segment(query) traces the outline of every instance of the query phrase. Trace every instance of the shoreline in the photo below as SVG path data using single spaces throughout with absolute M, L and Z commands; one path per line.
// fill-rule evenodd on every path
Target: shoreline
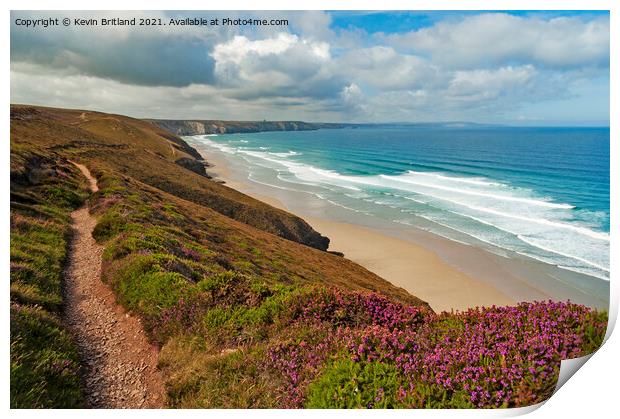
M 311 214 L 288 204 L 234 170 L 232 162 L 223 155 L 197 147 L 209 165 L 208 172 L 214 179 L 224 181 L 225 185 L 275 207 L 296 215 L 308 222 L 316 231 L 330 238 L 329 250 L 343 252 L 345 257 L 423 300 L 428 302 L 436 312 L 456 310 L 461 311 L 478 306 L 498 306 L 513 305 L 523 301 L 558 300 L 569 300 L 597 308 L 607 308 L 608 302 L 563 282 L 549 280 L 553 275 L 542 271 L 537 264 L 507 259 L 471 245 L 462 244 L 413 227 L 389 231 L 384 227 L 354 224 Z

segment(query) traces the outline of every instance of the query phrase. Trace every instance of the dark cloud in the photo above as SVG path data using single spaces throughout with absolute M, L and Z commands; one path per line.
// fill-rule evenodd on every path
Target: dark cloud
M 33 29 L 17 28 L 13 23 L 11 34 L 11 59 L 12 63 L 27 62 L 76 74 L 80 74 L 110 79 L 129 84 L 156 86 L 184 86 L 194 83 L 212 83 L 214 62 L 208 53 L 216 39 L 205 39 L 195 34 L 159 34 L 145 30 L 135 30 L 124 28 L 74 28 L 70 30 L 37 28 Z
M 554 100 L 546 114 L 568 115 L 568 109 L 589 100 L 601 119 L 608 118 L 608 96 L 601 94 L 609 84 L 609 16 L 555 18 L 522 17 L 496 13 L 471 14 L 406 33 L 388 35 L 377 33 L 370 35 L 357 28 L 332 31 L 330 14 L 323 12 L 125 12 L 137 17 L 234 17 L 286 18 L 291 25 L 282 27 L 250 27 L 66 28 L 28 29 L 11 25 L 11 97 L 12 101 L 97 109 L 139 116 L 236 119 L 304 119 L 311 120 L 408 121 L 456 119 L 491 122 L 517 117 L 523 109 L 544 109 L 538 104 Z M 12 12 L 12 22 L 17 17 L 78 16 L 76 12 Z M 115 17 L 114 12 L 79 12 L 99 17 Z

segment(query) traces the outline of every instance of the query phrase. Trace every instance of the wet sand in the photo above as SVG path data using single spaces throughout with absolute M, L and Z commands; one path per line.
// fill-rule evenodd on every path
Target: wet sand
M 342 252 L 346 257 L 418 297 L 428 302 L 435 311 L 463 310 L 478 306 L 513 305 L 521 301 L 552 300 L 569 300 L 599 308 L 606 308 L 605 289 L 594 295 L 565 282 L 549 280 L 551 274 L 539 263 L 510 260 L 470 245 L 461 244 L 415 228 L 397 228 L 390 230 L 329 219 L 290 205 L 296 199 L 279 199 L 269 194 L 269 190 L 261 187 L 234 170 L 230 162 L 216 153 L 205 153 L 205 157 L 211 166 L 207 169 L 208 173 L 228 186 L 269 204 L 300 216 L 322 234 L 330 238 L 329 250 Z M 277 192 L 282 198 L 282 191 Z

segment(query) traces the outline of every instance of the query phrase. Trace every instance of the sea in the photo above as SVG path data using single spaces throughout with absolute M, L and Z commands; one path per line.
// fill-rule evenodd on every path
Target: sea
M 320 202 L 319 208 L 336 208 L 340 219 L 351 220 L 375 219 L 392 226 L 412 226 L 457 242 L 478 247 L 506 258 L 527 258 L 593 279 L 609 281 L 610 251 L 610 134 L 608 128 L 549 128 L 448 125 L 383 125 L 338 129 L 191 136 L 186 140 L 203 151 L 219 153 L 242 171 L 248 180 L 262 187 L 304 195 L 311 201 Z

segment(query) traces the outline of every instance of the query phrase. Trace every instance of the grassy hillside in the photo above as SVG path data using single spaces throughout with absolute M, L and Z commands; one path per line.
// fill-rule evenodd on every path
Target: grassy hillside
M 206 177 L 187 170 L 189 166 L 200 172 L 197 152 L 176 136 L 149 123 L 127 117 L 100 113 L 14 106 L 11 113 L 15 116 L 11 125 L 12 135 L 18 138 L 27 138 L 32 145 L 48 148 L 62 155 L 73 155 L 87 159 L 103 161 L 110 169 L 185 199 L 208 207 L 222 214 L 279 236 L 323 250 L 327 248 L 329 240 L 315 231 L 304 221 L 297 217 L 260 202 L 225 186 L 211 181 Z
M 87 195 L 83 177 L 72 165 L 58 159 L 55 155 L 19 142 L 11 143 L 11 217 L 10 221 L 11 237 L 10 291 L 11 365 L 11 407 L 46 408 L 55 407 L 72 408 L 81 406 L 83 401 L 78 374 L 79 362 L 76 349 L 61 320 L 62 298 L 62 272 L 66 257 L 70 228 L 70 212 L 80 206 Z
M 573 304 L 551 303 L 524 304 L 516 308 L 492 308 L 464 313 L 435 315 L 425 303 L 348 260 L 325 252 L 326 241 L 302 220 L 209 180 L 193 168 L 197 156 L 183 141 L 149 123 L 125 117 L 98 113 L 17 106 L 11 107 L 12 248 L 22 242 L 61 267 L 66 246 L 67 213 L 85 198 L 83 181 L 67 164 L 67 158 L 85 164 L 98 179 L 100 190 L 89 201 L 98 222 L 93 235 L 105 247 L 103 278 L 113 288 L 120 303 L 141 317 L 151 340 L 161 347 L 159 363 L 166 382 L 170 407 L 494 407 L 528 405 L 545 399 L 554 387 L 560 359 L 589 353 L 601 344 L 608 316 Z M 12 333 L 12 385 L 12 396 L 20 406 L 36 405 L 28 399 L 17 399 L 26 387 L 13 376 L 13 360 L 34 359 L 15 364 L 16 377 L 33 375 L 50 388 L 75 388 L 60 381 L 62 377 L 75 384 L 75 367 L 67 368 L 65 375 L 47 375 L 35 367 L 55 365 L 46 358 L 49 345 L 43 344 L 37 322 L 14 323 Z M 47 279 L 18 273 L 31 257 L 24 251 L 12 253 L 12 305 L 57 314 L 61 301 L 59 287 L 46 289 Z M 59 232 L 50 247 L 38 246 L 39 235 L 12 220 L 21 214 L 23 205 L 53 206 Z M 71 343 L 56 320 L 63 359 L 75 360 Z M 32 222 L 47 231 L 53 227 L 45 213 L 32 212 Z M 50 276 L 59 285 L 60 267 Z M 61 406 L 62 396 L 45 404 Z M 23 340 L 25 333 L 38 339 Z

